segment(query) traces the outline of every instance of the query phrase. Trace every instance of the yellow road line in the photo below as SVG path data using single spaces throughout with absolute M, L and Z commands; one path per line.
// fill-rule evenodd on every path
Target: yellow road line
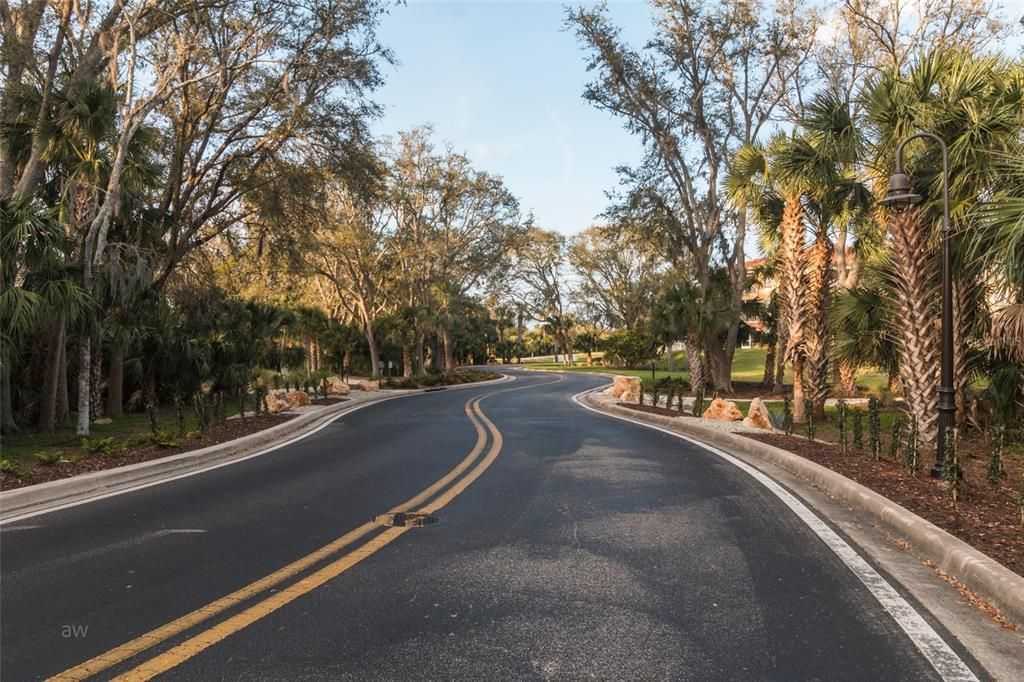
M 387 529 L 368 542 L 292 585 L 140 665 L 117 678 L 126 680 L 147 679 L 166 671 L 339 575 L 388 544 L 410 528 L 396 527 Z M 375 521 L 363 525 L 322 548 L 227 596 L 55 676 L 50 680 L 82 680 L 130 658 L 222 612 L 227 609 L 272 587 L 380 527 Z M 491 392 L 470 400 L 465 405 L 465 413 L 476 429 L 478 437 L 473 450 L 449 473 L 422 492 L 390 511 L 406 511 L 428 499 L 472 465 L 486 444 L 488 432 L 494 439 L 486 457 L 467 475 L 432 503 L 419 511 L 430 514 L 446 505 L 478 478 L 493 462 L 501 451 L 503 440 L 500 432 L 478 406 L 481 401 L 496 394 L 559 382 L 566 378 L 561 374 L 557 380 Z
M 50 678 L 52 680 L 83 680 L 122 662 L 207 620 L 242 602 L 254 597 L 303 571 L 381 527 L 378 523 L 371 521 L 307 555 L 254 582 L 130 641 Z M 487 440 L 486 431 L 471 410 L 472 398 L 465 403 L 465 411 L 477 433 L 477 440 L 472 450 L 452 471 L 423 491 L 390 511 L 406 511 L 428 499 L 469 467 L 484 449 Z
M 373 554 L 407 531 L 409 527 L 392 527 L 359 548 L 281 591 L 176 646 L 114 679 L 118 681 L 129 681 L 148 680 L 167 671 L 244 628 L 263 618 L 332 579 Z

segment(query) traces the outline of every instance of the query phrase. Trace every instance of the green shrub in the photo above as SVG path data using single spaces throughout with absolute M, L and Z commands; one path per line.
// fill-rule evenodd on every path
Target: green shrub
M 22 475 L 21 465 L 13 460 L 6 458 L 0 458 L 0 473 L 18 477 Z
M 916 417 L 910 416 L 910 423 L 905 452 L 904 465 L 907 470 L 916 473 L 919 467 L 918 430 Z
M 177 447 L 180 443 L 175 437 L 175 433 L 171 430 L 160 430 L 151 436 L 151 442 L 156 445 L 163 448 L 170 448 Z
M 863 411 L 859 409 L 855 408 L 853 413 L 852 428 L 852 437 L 853 447 L 859 450 L 863 450 Z
M 881 439 L 880 434 L 881 427 L 879 407 L 879 402 L 877 398 L 871 397 L 868 402 L 869 434 L 869 441 L 870 451 L 873 458 L 878 459 L 879 455 Z
M 106 437 L 104 438 L 83 438 L 81 441 L 81 448 L 91 455 L 102 454 L 113 454 L 123 449 L 123 445 L 119 444 L 113 437 Z
M 809 399 L 804 399 L 804 407 L 807 418 L 806 429 L 806 434 L 807 440 L 814 440 L 815 432 L 815 427 L 813 415 L 813 402 Z
M 46 466 L 50 466 L 67 461 L 64 457 L 64 453 L 60 451 L 51 451 L 44 450 L 35 453 L 31 456 L 41 464 Z

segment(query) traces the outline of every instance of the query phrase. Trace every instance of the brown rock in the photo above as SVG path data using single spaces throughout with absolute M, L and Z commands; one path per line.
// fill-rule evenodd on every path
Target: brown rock
M 311 404 L 311 400 L 309 396 L 305 391 L 300 390 L 298 391 L 294 391 L 287 394 L 287 399 L 291 407 L 296 407 L 309 405 Z
M 627 404 L 638 404 L 640 400 L 639 394 L 632 391 L 624 391 L 619 397 L 619 402 Z
M 622 395 L 628 391 L 638 396 L 642 390 L 642 381 L 637 377 L 617 375 L 613 378 L 612 395 L 621 399 Z
M 709 407 L 703 414 L 703 418 L 726 421 L 734 421 L 742 419 L 743 415 L 734 402 L 725 400 L 721 398 L 715 398 Z
M 342 396 L 350 394 L 351 389 L 350 385 L 340 377 L 336 376 L 330 376 L 326 378 L 326 391 L 327 395 L 340 395 Z
M 288 393 L 283 389 L 279 389 L 268 392 L 264 399 L 264 406 L 267 413 L 274 414 L 291 409 L 292 405 L 288 398 Z
M 361 379 L 356 384 L 356 388 L 362 391 L 371 392 L 379 390 L 379 380 Z
M 751 402 L 747 416 L 743 420 L 743 425 L 754 428 L 761 429 L 772 430 L 773 428 L 769 412 L 763 401 L 760 397 L 755 397 Z

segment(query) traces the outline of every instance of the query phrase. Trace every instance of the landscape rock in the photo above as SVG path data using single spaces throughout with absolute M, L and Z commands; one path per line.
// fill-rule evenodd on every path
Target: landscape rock
M 773 427 L 769 412 L 763 401 L 760 397 L 755 397 L 751 402 L 747 415 L 743 420 L 743 424 L 746 426 L 759 429 L 772 430 Z
M 288 398 L 288 393 L 283 389 L 278 389 L 268 392 L 264 399 L 264 405 L 265 409 L 268 414 L 274 414 L 291 409 L 292 405 Z
M 637 377 L 617 375 L 613 378 L 612 395 L 620 399 L 624 393 L 629 392 L 638 396 L 642 390 L 642 381 Z
M 624 391 L 619 397 L 619 402 L 627 404 L 639 404 L 640 400 L 639 393 L 631 391 Z
M 356 388 L 362 391 L 371 392 L 379 390 L 379 380 L 363 379 L 356 382 Z
M 112 423 L 112 419 L 107 417 L 100 417 L 93 420 L 92 423 L 96 425 L 103 425 Z
M 306 406 L 311 404 L 311 400 L 308 393 L 301 391 L 294 391 L 287 394 L 287 399 L 291 406 L 292 407 Z
M 706 419 L 710 419 L 724 421 L 736 421 L 743 418 L 743 414 L 734 402 L 725 400 L 722 398 L 715 398 L 702 416 Z
M 349 394 L 351 390 L 350 385 L 340 377 L 336 376 L 330 376 L 325 379 L 326 385 L 326 391 L 327 395 L 335 395 L 344 396 Z

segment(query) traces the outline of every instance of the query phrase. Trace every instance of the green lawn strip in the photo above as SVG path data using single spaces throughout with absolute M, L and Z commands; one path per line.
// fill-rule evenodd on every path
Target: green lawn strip
M 766 350 L 762 348 L 739 348 L 735 353 L 731 377 L 734 381 L 751 382 L 760 382 L 763 378 L 763 373 Z M 560 363 L 548 362 L 529 362 L 530 368 L 563 370 L 568 371 L 616 374 L 639 377 L 647 383 L 652 379 L 650 367 L 635 369 L 629 369 L 610 367 L 591 367 L 583 365 L 567 366 Z M 689 379 L 689 372 L 686 368 L 685 355 L 680 350 L 676 355 L 674 365 L 678 370 L 667 372 L 667 362 L 665 357 L 655 361 L 655 380 L 667 377 Z M 875 370 L 863 369 L 858 373 L 858 384 L 878 393 L 887 386 L 887 376 Z M 787 382 L 791 381 L 791 373 L 787 370 L 785 378 Z
M 42 433 L 27 431 L 5 436 L 0 444 L 0 457 L 18 462 L 29 463 L 35 453 L 61 451 L 68 455 L 82 454 L 82 437 L 76 435 L 73 426 L 65 425 L 50 433 Z M 106 438 L 113 438 L 116 444 L 123 444 L 127 441 L 151 435 L 148 417 L 145 412 L 134 412 L 113 419 L 110 424 L 91 424 L 89 440 L 94 442 Z M 173 407 L 165 407 L 158 410 L 158 426 L 163 430 L 178 432 L 177 415 Z M 190 405 L 185 412 L 185 432 L 195 430 L 198 423 Z M 225 414 L 230 415 L 238 414 L 238 400 L 225 398 Z M 246 403 L 246 416 L 253 414 L 254 405 L 251 399 Z

